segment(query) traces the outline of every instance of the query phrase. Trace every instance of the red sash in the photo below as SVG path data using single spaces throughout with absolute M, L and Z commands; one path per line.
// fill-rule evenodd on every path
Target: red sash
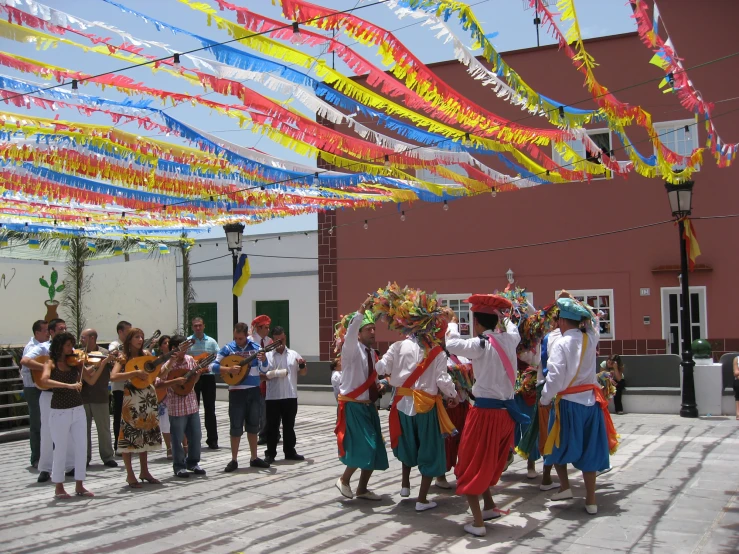
M 337 437 L 338 448 L 340 458 L 346 454 L 343 446 L 344 439 L 346 432 L 346 424 L 345 407 L 346 401 L 342 400 L 341 401 L 342 395 L 340 395 L 338 405 L 337 423 L 334 431 Z M 343 396 L 343 397 L 355 400 L 365 392 L 369 390 L 370 386 L 374 386 L 377 375 L 377 372 L 373 370 L 366 381 L 358 388 Z
M 397 448 L 398 440 L 402 433 L 402 429 L 400 424 L 400 420 L 397 408 L 397 404 L 401 400 L 402 396 L 396 393 L 393 400 L 389 416 L 389 428 L 392 448 Z M 440 354 L 442 350 L 441 346 L 436 345 L 429 353 L 426 357 L 403 383 L 402 388 L 411 388 L 413 384 L 417 381 L 436 357 Z

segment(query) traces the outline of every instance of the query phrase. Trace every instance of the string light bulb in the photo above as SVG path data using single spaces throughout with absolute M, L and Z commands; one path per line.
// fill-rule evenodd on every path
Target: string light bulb
M 175 53 L 173 57 L 173 64 L 175 69 L 178 70 L 181 68 L 180 58 L 180 54 L 179 53 Z
M 384 163 L 385 167 L 390 167 L 390 159 L 388 154 L 384 155 Z
M 329 235 L 333 235 L 333 227 L 330 227 L 328 231 Z
M 292 24 L 292 28 L 294 33 L 300 33 L 299 22 L 295 21 Z
M 491 191 L 491 195 L 492 197 L 496 197 L 497 193 L 497 190 L 494 188 L 492 188 Z
M 368 230 L 369 226 L 368 224 L 368 220 L 365 220 L 364 225 L 365 226 L 363 226 L 365 230 Z
M 447 200 L 444 200 L 443 203 L 443 209 L 444 211 L 448 211 L 449 210 L 449 206 Z
M 403 210 L 401 213 L 400 220 L 404 222 L 406 219 L 405 213 Z
M 71 85 L 71 89 L 73 94 L 77 94 L 78 90 L 78 82 L 76 79 L 72 79 Z

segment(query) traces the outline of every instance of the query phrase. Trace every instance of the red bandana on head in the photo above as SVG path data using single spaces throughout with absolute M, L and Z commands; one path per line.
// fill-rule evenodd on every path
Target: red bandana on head
M 260 315 L 253 319 L 251 323 L 252 327 L 256 327 L 260 326 L 265 325 L 269 326 L 271 323 L 271 319 L 269 316 L 265 315 Z
M 511 302 L 507 299 L 498 295 L 488 294 L 474 294 L 465 301 L 471 304 L 471 312 L 493 314 L 497 311 L 501 311 L 512 308 Z

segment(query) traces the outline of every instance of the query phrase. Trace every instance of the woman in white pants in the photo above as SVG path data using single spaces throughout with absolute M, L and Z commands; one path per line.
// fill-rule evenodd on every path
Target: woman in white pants
M 68 447 L 74 451 L 75 479 L 76 483 L 75 492 L 78 496 L 95 496 L 84 488 L 83 482 L 86 473 L 87 451 L 87 423 L 81 393 L 80 371 L 84 379 L 89 382 L 92 376 L 83 368 L 81 362 L 78 367 L 67 364 L 67 358 L 73 354 L 75 339 L 71 333 L 61 333 L 54 336 L 50 348 L 50 360 L 45 364 L 41 380 L 42 386 L 52 389 L 51 412 L 49 419 L 49 426 L 54 447 L 51 478 L 55 485 L 55 499 L 70 499 L 64 488 L 65 474 L 65 463 Z

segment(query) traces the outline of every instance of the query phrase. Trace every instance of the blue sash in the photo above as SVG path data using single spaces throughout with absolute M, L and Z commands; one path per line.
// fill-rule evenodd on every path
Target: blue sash
M 475 407 L 485 409 L 506 409 L 508 413 L 515 422 L 522 425 L 526 425 L 530 424 L 531 420 L 529 416 L 519 410 L 514 400 L 503 400 L 488 398 L 483 398 L 477 397 L 475 401 Z

